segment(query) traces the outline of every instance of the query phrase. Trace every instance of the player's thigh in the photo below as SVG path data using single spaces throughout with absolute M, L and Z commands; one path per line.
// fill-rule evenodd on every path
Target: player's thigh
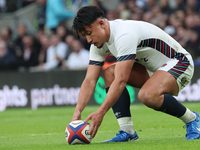
M 149 78 L 150 76 L 146 68 L 142 65 L 138 63 L 134 63 L 134 64 L 130 73 L 129 79 L 127 83 L 127 84 L 132 86 L 134 87 L 141 88 L 144 84 Z
M 152 75 L 142 87 L 139 92 L 138 95 L 139 100 L 144 104 L 149 107 L 154 109 L 158 109 L 162 105 L 164 97 L 164 93 L 166 94 L 175 95 L 179 90 L 176 80 L 173 75 L 168 72 L 162 70 L 158 70 Z
M 138 63 L 134 63 L 134 64 L 130 73 L 129 79 L 127 83 L 127 84 L 132 86 L 134 87 L 141 88 L 144 84 L 149 78 L 149 74 L 144 66 Z M 112 83 L 115 77 L 114 73 L 115 65 L 117 64 L 113 64 L 111 65 L 105 69 L 103 73 L 104 79 L 106 86 L 107 87 L 109 87 Z
M 186 59 L 174 59 L 170 60 L 161 66 L 147 81 L 140 90 L 138 94 L 138 97 L 143 103 L 152 108 L 159 108 L 162 102 L 164 97 L 164 93 L 172 95 L 177 95 L 181 89 L 185 87 L 189 82 L 191 79 L 193 75 L 194 70 L 194 66 L 192 61 L 188 61 L 188 59 L 184 58 Z
M 173 75 L 168 72 L 162 70 L 158 70 L 151 76 L 143 86 L 140 91 L 141 94 L 141 91 L 143 95 L 147 94 L 149 95 L 145 97 L 158 97 L 164 93 L 168 94 L 173 95 L 177 94 L 179 92 L 179 88 L 177 83 L 176 80 Z
M 103 70 L 103 76 L 105 83 L 106 87 L 110 87 L 110 86 L 112 83 L 114 79 L 114 72 L 116 63 L 115 65 L 115 63 L 109 66 Z
M 183 59 L 185 60 L 179 59 L 181 60 L 172 59 L 174 60 L 170 60 L 161 66 L 158 71 L 155 72 L 151 77 L 144 85 L 141 90 L 142 91 L 143 90 L 144 91 L 143 93 L 153 94 L 157 95 L 161 95 L 164 93 L 170 94 L 171 95 L 177 95 L 181 89 L 185 87 L 188 84 L 191 79 L 193 75 L 194 70 L 194 66 L 192 61 L 188 61 L 188 59 Z

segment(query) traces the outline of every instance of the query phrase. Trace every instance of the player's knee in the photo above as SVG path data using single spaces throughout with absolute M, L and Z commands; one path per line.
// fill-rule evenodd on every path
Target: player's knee
M 141 102 L 147 106 L 152 108 L 154 105 L 156 98 L 156 93 L 148 91 L 148 90 L 141 89 L 138 94 L 138 98 Z

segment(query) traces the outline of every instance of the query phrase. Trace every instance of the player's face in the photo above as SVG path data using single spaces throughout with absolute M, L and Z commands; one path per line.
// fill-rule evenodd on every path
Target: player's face
M 108 41 L 107 38 L 108 40 L 105 28 L 105 22 L 102 20 L 98 20 L 96 21 L 92 24 L 91 23 L 91 27 L 85 26 L 85 30 L 86 30 L 83 34 L 86 38 L 88 43 L 94 44 L 97 48 L 99 48 L 103 47 L 104 43 Z

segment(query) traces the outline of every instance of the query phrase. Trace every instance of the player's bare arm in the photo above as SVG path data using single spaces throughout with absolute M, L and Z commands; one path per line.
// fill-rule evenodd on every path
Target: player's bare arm
M 100 107 L 97 111 L 89 115 L 85 120 L 85 122 L 91 120 L 91 126 L 89 132 L 90 135 L 91 133 L 91 138 L 94 138 L 100 125 L 102 121 L 104 116 L 109 109 L 113 106 L 121 94 L 125 87 L 129 78 L 130 73 L 132 69 L 133 64 L 133 60 L 127 60 L 125 61 L 117 62 L 115 69 L 115 78 L 111 85 L 106 97 L 104 101 Z
M 79 95 L 78 102 L 76 106 L 75 111 L 73 116 L 72 121 L 76 120 L 80 120 L 81 118 L 81 113 L 91 98 L 94 92 L 96 85 L 96 83 L 99 77 L 102 70 L 102 67 L 100 66 L 93 65 L 89 65 L 88 67 L 86 76 L 81 86 L 81 87 Z

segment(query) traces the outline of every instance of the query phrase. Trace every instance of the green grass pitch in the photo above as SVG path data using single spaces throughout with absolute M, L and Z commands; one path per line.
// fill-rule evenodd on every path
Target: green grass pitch
M 119 126 L 111 109 L 107 112 L 97 134 L 90 144 L 86 145 L 68 145 L 65 139 L 65 134 L 64 132 L 67 125 L 71 120 L 75 106 L 51 107 L 47 107 L 41 108 L 41 107 L 34 111 L 29 108 L 17 109 L 8 109 L 4 112 L 0 112 L 0 150 L 27 150 L 31 149 L 46 150 L 94 150 L 130 150 L 128 149 L 137 150 L 196 150 L 200 150 L 200 140 L 185 140 L 186 131 L 183 127 L 184 123 L 180 120 L 160 112 L 157 112 L 148 108 L 142 104 L 131 104 L 131 110 L 134 126 L 139 136 L 139 141 L 134 142 L 112 143 L 100 143 L 103 141 L 111 138 L 115 136 L 119 129 Z M 97 110 L 99 106 L 87 106 L 81 115 L 83 120 L 91 113 Z M 187 107 L 192 110 L 200 112 L 200 103 L 196 102 L 191 103 L 182 103 Z

